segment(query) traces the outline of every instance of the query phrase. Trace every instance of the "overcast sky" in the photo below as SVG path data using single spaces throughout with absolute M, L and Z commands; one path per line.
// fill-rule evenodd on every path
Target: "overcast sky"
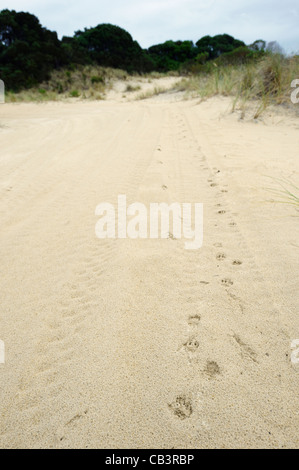
M 213 35 L 227 33 L 249 44 L 257 39 L 274 40 L 278 41 L 287 52 L 299 52 L 299 0 L 154 0 L 150 1 L 140 0 L 0 0 L 0 9 L 14 9 L 18 11 L 27 11 L 39 17 L 41 23 L 49 29 L 57 31 L 60 38 L 64 35 L 73 35 L 74 31 L 102 23 L 111 23 L 126 29 L 141 46 L 145 48 L 169 39 L 177 40 L 182 39 L 190 39 L 196 41 L 206 34 Z

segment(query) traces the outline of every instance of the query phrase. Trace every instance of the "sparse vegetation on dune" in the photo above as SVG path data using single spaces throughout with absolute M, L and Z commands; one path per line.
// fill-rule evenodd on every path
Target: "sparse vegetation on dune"
M 148 99 L 161 94 L 166 93 L 174 88 L 159 87 L 157 86 L 152 89 L 142 92 L 136 96 L 136 100 L 143 100 Z
M 299 77 L 299 55 L 288 59 L 279 54 L 267 55 L 261 59 L 244 64 L 234 65 L 214 62 L 204 66 L 195 73 L 189 73 L 183 76 L 176 72 L 163 73 L 154 72 L 146 74 L 131 74 L 122 70 L 89 65 L 75 67 L 53 71 L 49 79 L 37 86 L 27 90 L 23 90 L 18 93 L 7 92 L 6 102 L 15 102 L 30 101 L 41 102 L 74 98 L 79 99 L 102 100 L 106 98 L 107 92 L 113 88 L 113 83 L 117 81 L 127 82 L 125 93 L 139 92 L 133 99 L 144 100 L 171 90 L 185 92 L 185 98 L 199 98 L 204 100 L 216 95 L 232 97 L 232 112 L 238 110 L 241 118 L 244 118 L 250 106 L 252 118 L 258 119 L 269 105 L 290 105 L 291 83 L 293 79 Z M 151 89 L 143 90 L 142 83 L 151 83 L 167 76 L 178 77 L 177 83 L 170 88 L 164 87 L 157 84 Z
M 152 83 L 156 80 L 167 77 L 180 76 L 177 72 L 162 73 L 156 72 L 141 75 L 139 74 L 130 74 L 124 70 L 90 65 L 86 66 L 80 65 L 79 66 L 53 71 L 49 79 L 34 87 L 17 92 L 9 91 L 6 94 L 6 102 L 40 102 L 64 100 L 74 98 L 84 100 L 104 100 L 108 91 L 113 89 L 113 84 L 120 81 L 126 83 L 125 89 L 125 93 L 141 92 L 136 99 L 145 99 L 167 91 L 164 87 L 157 86 L 152 90 L 142 91 L 142 83 Z
M 271 202 L 276 203 L 281 203 L 295 206 L 299 209 L 299 187 L 290 181 L 285 179 L 276 178 L 272 180 L 274 184 L 275 182 L 275 187 L 271 187 L 266 189 L 274 196 Z
M 118 80 L 126 81 L 129 76 L 127 72 L 119 69 L 114 69 L 96 66 L 80 66 L 70 69 L 63 69 L 52 72 L 49 80 L 43 82 L 39 85 L 28 90 L 23 90 L 18 93 L 11 92 L 7 92 L 6 97 L 6 102 L 35 101 L 40 102 L 58 100 L 70 98 L 91 99 L 105 99 L 106 92 L 111 89 L 113 81 Z
M 291 84 L 294 79 L 299 78 L 299 55 L 286 59 L 280 46 L 276 42 L 268 43 L 260 39 L 249 45 L 227 34 L 205 36 L 197 41 L 168 41 L 143 50 L 128 32 L 117 26 L 105 24 L 75 32 L 74 36 L 58 39 L 57 33 L 48 30 L 41 25 L 37 17 L 28 13 L 4 10 L 0 12 L 0 77 L 6 84 L 6 102 L 29 101 L 43 102 L 51 100 L 70 99 L 84 99 L 103 100 L 115 81 L 128 81 L 121 91 L 125 93 L 141 92 L 133 98 L 140 100 L 146 99 L 170 90 L 162 87 L 154 81 L 166 76 L 182 77 L 175 89 L 185 93 L 185 97 L 198 97 L 204 99 L 217 95 L 233 97 L 232 111 L 241 111 L 241 118 L 245 117 L 249 103 L 255 102 L 252 114 L 254 118 L 258 118 L 270 104 L 286 105 L 290 104 Z M 149 83 L 153 83 L 153 88 L 143 87 L 145 80 Z
M 246 110 L 246 105 L 255 100 L 256 106 L 253 117 L 257 119 L 270 104 L 289 105 L 290 103 L 291 83 L 294 78 L 299 77 L 299 56 L 295 56 L 291 58 L 286 58 L 280 54 L 270 54 L 257 61 L 251 61 L 245 64 L 234 65 L 214 63 L 202 68 L 200 72 L 189 75 L 178 82 L 176 88 L 180 91 L 185 91 L 187 96 L 198 97 L 205 99 L 216 95 L 229 96 L 233 97 L 232 111 L 237 109 L 241 110 L 241 117 L 244 117 Z
M 285 58 L 282 50 L 276 42 L 268 43 L 260 39 L 249 45 L 227 34 L 203 37 L 196 42 L 190 41 L 167 41 L 162 44 L 157 44 L 147 49 L 142 49 L 129 33 L 121 28 L 110 24 L 101 24 L 95 27 L 75 32 L 74 37 L 64 37 L 59 41 L 57 34 L 48 30 L 41 25 L 37 17 L 28 13 L 4 10 L 0 12 L 0 33 L 2 40 L 0 47 L 0 74 L 6 85 L 6 102 L 27 101 L 45 102 L 50 100 L 71 99 L 104 99 L 116 80 L 126 81 L 134 78 L 134 83 L 129 82 L 124 90 L 125 93 L 140 92 L 135 98 L 141 100 L 169 91 L 155 84 L 153 90 L 144 89 L 136 82 L 146 80 L 150 83 L 166 75 L 183 77 L 176 86 L 177 91 L 186 91 L 186 97 L 198 97 L 205 99 L 215 95 L 233 96 L 232 111 L 241 111 L 241 118 L 245 117 L 249 102 L 256 101 L 253 117 L 258 118 L 270 104 L 284 105 L 290 102 L 290 83 L 299 76 L 299 56 Z
M 140 85 L 136 85 L 128 84 L 125 90 L 127 92 L 133 92 L 138 91 L 142 88 L 141 87 Z

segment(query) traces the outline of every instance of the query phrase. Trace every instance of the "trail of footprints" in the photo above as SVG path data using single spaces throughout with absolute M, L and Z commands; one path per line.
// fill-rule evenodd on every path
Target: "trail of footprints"
M 81 262 L 82 269 L 75 274 L 73 283 L 65 285 L 65 289 L 70 295 L 65 297 L 62 295 L 57 305 L 57 314 L 48 321 L 51 333 L 45 327 L 45 336 L 40 338 L 36 363 L 32 365 L 22 379 L 16 399 L 19 415 L 23 421 L 42 423 L 36 426 L 34 432 L 38 433 L 44 427 L 42 422 L 47 416 L 46 410 L 52 408 L 52 414 L 56 412 L 55 402 L 60 394 L 65 392 L 65 380 L 69 364 L 74 358 L 74 350 L 79 347 L 83 329 L 89 328 L 97 311 L 98 304 L 96 295 L 99 288 L 99 280 L 111 259 L 117 260 L 118 253 L 114 241 L 108 241 L 101 245 L 91 242 L 88 248 L 89 254 Z M 189 283 L 189 290 L 185 289 L 182 293 L 188 306 L 186 325 L 188 339 L 184 341 L 179 350 L 183 352 L 191 366 L 197 367 L 196 356 L 203 353 L 201 349 L 200 334 L 201 314 L 198 313 L 198 295 L 194 295 L 200 284 L 203 288 L 210 283 L 204 279 L 199 281 L 195 278 L 196 272 L 196 261 L 193 254 L 184 254 L 179 256 L 183 256 L 184 276 L 191 279 L 194 275 L 194 283 Z M 221 200 L 221 204 L 216 206 L 217 217 L 229 219 L 228 225 L 232 230 L 236 230 L 236 223 L 223 206 L 222 200 L 228 190 L 222 188 L 219 193 L 220 183 L 215 181 L 215 176 L 220 174 L 219 169 L 209 170 L 205 155 L 199 151 L 198 165 L 200 169 L 212 173 L 207 182 L 207 186 L 216 191 Z M 195 410 L 192 394 L 180 393 L 168 405 L 169 409 L 177 419 L 184 420 L 190 418 Z M 68 415 L 60 429 L 56 430 L 56 441 L 66 440 L 67 428 L 88 417 L 88 408 L 74 409 L 72 415 Z M 129 194 L 136 189 L 149 161 L 138 163 L 131 171 L 123 187 L 123 194 Z M 237 269 L 243 262 L 239 259 L 229 259 L 221 243 L 217 243 L 213 246 L 218 249 L 214 262 L 224 264 L 228 262 Z M 222 372 L 217 362 L 207 358 L 201 372 L 209 380 L 215 378 Z M 257 354 L 235 333 L 234 339 L 244 357 L 257 363 Z M 222 276 L 220 282 L 232 300 L 240 304 L 242 314 L 244 310 L 243 302 L 229 290 L 235 281 L 228 276 Z M 189 139 L 186 140 L 186 130 L 182 130 L 178 137 L 185 149 Z M 188 129 L 187 123 L 180 117 L 178 124 L 182 129 Z M 245 242 L 237 228 L 236 235 L 240 244 Z M 34 381 L 37 373 L 41 385 L 37 388 Z M 78 239 L 78 253 L 80 253 L 80 245 L 87 241 Z M 43 409 L 40 405 L 42 396 L 47 407 Z M 192 146 L 198 150 L 198 145 L 194 137 Z M 10 427 L 17 426 L 17 420 L 12 420 Z M 108 200 L 111 193 L 107 193 L 102 200 Z M 189 185 L 188 179 L 193 177 L 189 174 L 184 184 Z M 182 153 L 178 142 L 178 158 Z M 70 192 L 68 199 L 74 195 Z M 183 193 L 180 200 L 184 200 Z
M 197 145 L 197 155 L 195 154 L 197 165 L 193 163 L 192 166 L 198 167 L 202 171 L 209 172 L 210 176 L 206 180 L 208 186 L 218 194 L 212 196 L 212 200 L 217 200 L 221 201 L 216 204 L 216 217 L 220 217 L 222 222 L 226 223 L 233 232 L 242 253 L 244 253 L 244 258 L 254 272 L 257 278 L 261 279 L 261 275 L 255 263 L 253 256 L 250 255 L 247 245 L 241 233 L 238 228 L 233 216 L 226 208 L 223 198 L 227 198 L 228 188 L 222 186 L 219 180 L 221 173 L 219 169 L 215 168 L 211 169 L 204 154 L 203 154 L 191 129 L 181 116 L 176 123 L 181 130 L 178 134 L 180 140 L 184 140 L 188 126 Z M 196 312 L 187 317 L 188 339 L 179 347 L 179 352 L 184 352 L 188 361 L 190 366 L 198 367 L 198 361 L 195 359 L 205 351 L 201 351 L 200 332 L 201 315 Z M 190 418 L 194 411 L 195 407 L 193 403 L 192 394 L 178 394 L 171 403 L 168 403 L 168 407 L 175 417 L 184 420 Z M 215 256 L 215 260 L 218 268 L 220 265 L 228 267 L 228 263 L 235 269 L 242 266 L 243 260 L 237 258 L 230 258 L 223 249 L 223 243 L 214 243 L 214 247 L 219 250 Z M 228 297 L 239 305 L 241 313 L 244 314 L 245 310 L 242 299 L 232 293 L 230 288 L 234 285 L 234 278 L 227 275 L 220 278 L 218 282 L 225 288 Z M 256 352 L 240 338 L 237 334 L 233 334 L 233 339 L 240 348 L 240 354 L 243 358 L 258 362 Z M 213 379 L 223 372 L 216 361 L 207 358 L 205 362 L 205 366 L 201 371 L 207 379 Z M 189 260 L 189 265 L 184 270 L 186 276 L 191 279 L 196 273 L 196 266 L 195 253 Z M 197 311 L 198 296 L 192 294 L 193 287 L 191 285 L 189 293 L 185 288 L 185 303 L 192 304 Z M 208 285 L 210 282 L 203 280 L 197 282 L 196 288 L 198 292 L 198 285 Z M 188 180 L 182 178 L 182 184 L 189 184 Z M 190 184 L 192 176 L 190 176 Z
M 182 289 L 181 294 L 189 311 L 186 321 L 186 326 L 187 338 L 179 348 L 178 352 L 184 354 L 188 363 L 194 370 L 198 370 L 198 358 L 203 352 L 201 348 L 200 335 L 201 330 L 200 326 L 201 320 L 201 314 L 197 312 L 199 299 L 198 294 L 198 290 L 199 284 L 203 286 L 208 285 L 209 282 L 202 280 L 198 282 L 197 277 L 197 267 L 196 254 L 192 252 L 182 254 L 182 247 L 180 247 L 177 256 L 182 258 L 180 265 L 184 266 L 183 271 L 183 278 L 191 279 L 187 286 Z M 175 417 L 181 420 L 185 420 L 191 418 L 196 408 L 195 401 L 192 393 L 179 393 L 168 405 L 169 409 Z M 177 120 L 176 125 L 182 130 L 177 133 L 179 142 L 177 142 L 177 154 L 179 158 L 186 155 L 196 154 L 197 142 L 193 139 L 186 140 L 186 134 L 189 130 L 184 119 L 180 116 Z M 208 380 L 215 378 L 221 371 L 217 362 L 207 358 L 201 372 Z M 195 187 L 194 182 L 194 175 L 193 171 L 184 175 L 181 170 L 181 190 L 179 196 L 182 200 L 186 200 L 184 187 L 189 188 Z M 186 172 L 186 167 L 193 168 L 197 164 L 190 159 L 187 166 L 179 163 L 178 167 L 185 170 Z M 187 142 L 189 146 L 186 150 Z M 201 161 L 205 161 L 204 157 Z

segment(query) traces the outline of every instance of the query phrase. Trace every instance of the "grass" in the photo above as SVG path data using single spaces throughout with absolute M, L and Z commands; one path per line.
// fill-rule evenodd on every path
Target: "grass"
M 279 188 L 266 188 L 271 194 L 277 198 L 272 200 L 271 202 L 288 204 L 293 205 L 299 208 L 299 187 L 290 181 L 285 179 L 272 178 L 279 186 Z
M 185 98 L 199 98 L 204 100 L 216 95 L 232 97 L 232 112 L 240 111 L 240 118 L 244 119 L 249 110 L 253 109 L 252 116 L 255 120 L 260 118 L 269 105 L 278 105 L 288 107 L 298 112 L 299 106 L 295 107 L 291 102 L 290 97 L 292 92 L 291 83 L 295 78 L 299 78 L 299 56 L 286 58 L 278 54 L 271 54 L 258 61 L 240 65 L 226 65 L 215 62 L 209 62 L 193 73 L 183 77 L 177 72 L 171 72 L 164 74 L 153 72 L 141 76 L 137 74 L 131 75 L 122 70 L 93 66 L 79 66 L 75 68 L 53 72 L 49 80 L 40 84 L 34 88 L 17 93 L 7 92 L 6 97 L 6 102 L 32 101 L 39 102 L 63 100 L 63 99 L 100 100 L 105 99 L 107 92 L 112 88 L 115 81 L 128 82 L 123 94 L 140 91 L 135 99 L 144 100 L 168 91 L 171 89 L 156 86 L 153 90 L 142 91 L 138 82 L 143 81 L 151 84 L 155 80 L 168 76 L 181 78 L 171 90 L 185 92 Z M 128 81 L 133 79 L 135 84 Z
M 135 85 L 128 84 L 125 90 L 125 92 L 135 92 L 140 90 L 141 88 L 141 86 L 139 85 L 133 86 Z
M 174 88 L 157 87 L 156 85 L 154 88 L 141 93 L 137 95 L 135 99 L 138 100 L 143 100 L 151 98 L 167 92 L 173 89 Z
M 78 66 L 75 68 L 58 70 L 53 72 L 48 80 L 30 89 L 21 91 L 17 93 L 11 92 L 6 92 L 6 102 L 38 102 L 55 101 L 74 98 L 78 99 L 100 100 L 105 99 L 107 91 L 111 90 L 115 81 L 120 81 L 125 82 L 132 79 L 136 82 L 146 80 L 150 83 L 154 80 L 167 76 L 171 76 L 178 75 L 173 73 L 165 74 L 154 72 L 142 75 L 136 74 L 130 74 L 123 70 L 89 65 L 91 66 Z M 129 93 L 141 90 L 141 86 L 128 83 L 125 91 Z
M 55 101 L 63 99 L 75 98 L 86 99 L 105 99 L 106 92 L 113 87 L 113 81 L 118 80 L 126 81 L 129 77 L 128 73 L 122 70 L 113 69 L 95 66 L 79 66 L 73 70 L 66 70 L 64 69 L 53 72 L 48 80 L 29 90 L 23 90 L 18 93 L 6 92 L 6 102 L 36 102 Z
M 57 70 L 52 73 L 48 80 L 31 89 L 23 90 L 17 93 L 11 92 L 6 92 L 6 102 L 38 102 L 55 101 L 75 98 L 85 100 L 94 100 L 105 99 L 107 91 L 113 88 L 113 83 L 117 81 L 126 82 L 130 80 L 137 82 L 146 81 L 150 84 L 154 80 L 169 76 L 178 76 L 178 72 L 161 73 L 157 72 L 153 72 L 142 75 L 138 74 L 130 74 L 123 70 L 97 66 L 79 66 L 68 69 Z M 141 90 L 141 86 L 129 82 L 126 87 L 125 92 L 129 93 Z M 154 92 L 152 96 L 159 93 Z M 145 96 L 144 99 L 150 96 Z
M 256 106 L 253 117 L 256 119 L 260 117 L 267 107 L 272 104 L 276 105 L 293 106 L 290 99 L 291 91 L 291 83 L 294 78 L 299 78 L 299 56 L 295 56 L 291 58 L 286 58 L 278 54 L 272 54 L 257 62 L 240 65 L 225 65 L 209 64 L 209 67 L 203 68 L 201 72 L 184 78 L 177 83 L 177 90 L 181 91 L 185 91 L 187 97 L 199 97 L 203 100 L 216 95 L 229 96 L 233 97 L 232 108 L 233 113 L 236 109 L 241 110 L 241 117 L 245 117 L 247 106 L 250 102 L 256 102 Z

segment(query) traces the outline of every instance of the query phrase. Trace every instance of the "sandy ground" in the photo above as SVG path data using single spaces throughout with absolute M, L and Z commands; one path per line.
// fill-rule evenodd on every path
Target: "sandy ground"
M 292 206 L 268 202 L 272 196 L 264 188 L 277 185 L 267 177 L 283 177 L 295 182 L 298 175 L 299 121 L 284 114 L 269 113 L 259 122 L 239 120 L 238 113 L 230 114 L 231 99 L 215 98 L 200 104 L 196 100 L 186 101 L 171 93 L 143 101 L 125 101 L 121 90 L 106 101 L 92 102 L 0 105 L 0 260 L 0 339 L 5 342 L 6 362 L 0 366 L 0 448 L 256 448 L 298 447 L 298 390 L 299 366 L 291 363 L 291 341 L 299 337 L 298 300 L 298 211 Z M 98 240 L 95 235 L 95 207 L 102 202 L 116 203 L 118 194 L 126 194 L 129 202 L 204 202 L 204 245 L 199 251 L 186 251 L 183 240 Z

